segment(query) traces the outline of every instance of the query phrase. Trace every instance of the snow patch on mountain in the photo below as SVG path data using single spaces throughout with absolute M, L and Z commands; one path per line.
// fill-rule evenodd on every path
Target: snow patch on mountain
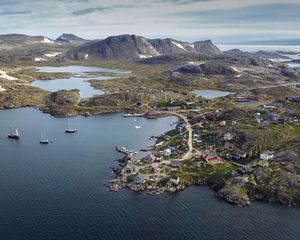
M 50 43 L 50 44 L 55 42 L 45 37 L 44 38 L 41 42 L 44 43 Z
M 144 59 L 154 57 L 151 55 L 143 55 L 139 54 L 139 58 Z
M 192 47 L 190 48 L 195 48 L 194 44 L 192 43 L 193 44 L 188 44 L 188 46 Z
M 186 49 L 180 44 L 176 42 L 172 41 L 171 42 L 171 43 L 178 47 L 179 48 L 180 48 L 186 51 Z
M 63 52 L 52 52 L 50 53 L 45 54 L 43 55 L 49 58 L 52 58 L 57 56 L 61 54 Z
M 0 85 L 0 92 L 3 92 L 7 90 Z
M 8 80 L 17 80 L 17 78 L 10 76 L 4 71 L 0 71 L 0 78 L 2 78 Z
M 35 62 L 45 61 L 46 59 L 45 58 L 37 57 L 35 58 L 34 59 Z

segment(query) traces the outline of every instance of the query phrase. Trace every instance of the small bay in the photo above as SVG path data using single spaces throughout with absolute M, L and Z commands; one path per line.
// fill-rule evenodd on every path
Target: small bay
M 236 207 L 214 197 L 214 191 L 206 187 L 192 187 L 182 192 L 171 194 L 165 194 L 155 197 L 129 191 L 125 189 L 117 193 L 108 192 L 104 185 L 113 175 L 110 168 L 116 164 L 114 160 L 121 156 L 113 147 L 120 145 L 130 149 L 138 150 L 154 143 L 149 137 L 153 135 L 158 135 L 173 128 L 169 125 L 178 119 L 174 117 L 168 117 L 155 120 L 124 118 L 119 114 L 108 114 L 86 118 L 81 116 L 70 118 L 71 125 L 79 130 L 76 134 L 70 135 L 63 133 L 69 122 L 64 118 L 55 118 L 32 108 L 17 109 L 0 111 L 0 213 L 0 239 L 44 240 L 57 239 L 61 240 L 118 239 L 155 239 L 170 240 L 174 239 L 209 240 L 229 239 L 234 240 L 244 239 L 279 240 L 283 239 L 298 240 L 300 235 L 300 209 L 270 205 L 266 203 L 254 203 L 249 207 Z M 8 139 L 5 135 L 9 130 L 10 126 L 17 127 L 21 136 L 19 141 Z M 39 144 L 40 132 L 46 135 L 52 143 L 45 145 Z M 137 123 L 142 127 L 139 129 L 134 128 Z

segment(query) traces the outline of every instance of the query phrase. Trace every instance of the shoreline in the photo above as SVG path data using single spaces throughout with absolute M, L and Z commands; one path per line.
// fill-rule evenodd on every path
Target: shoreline
M 215 197 L 225 200 L 226 202 L 240 206 L 249 206 L 254 201 L 258 201 L 279 204 L 285 206 L 299 207 L 297 203 L 293 201 L 290 201 L 278 198 L 271 198 L 266 195 L 259 193 L 247 194 L 239 191 L 244 188 L 245 184 L 244 181 L 248 182 L 248 177 L 242 176 L 232 176 L 225 182 L 219 184 L 217 178 L 211 178 L 210 174 L 214 172 L 212 171 L 200 178 L 187 181 L 181 181 L 178 176 L 178 182 L 173 182 L 172 177 L 173 173 L 166 174 L 155 179 L 155 176 L 159 175 L 159 173 L 154 174 L 140 174 L 139 169 L 137 172 L 133 163 L 129 164 L 131 160 L 127 159 L 125 153 L 125 157 L 117 160 L 119 163 L 118 167 L 114 167 L 113 171 L 115 175 L 114 179 L 109 181 L 106 185 L 108 191 L 117 192 L 125 188 L 127 188 L 134 192 L 138 192 L 153 196 L 159 195 L 165 193 L 172 193 L 182 191 L 192 186 L 207 186 L 215 192 Z M 197 160 L 196 164 L 206 165 L 204 168 L 211 166 L 220 164 L 226 166 L 226 164 L 234 164 L 224 160 L 218 163 L 204 163 Z M 140 182 L 136 182 L 132 181 L 132 176 L 139 176 L 139 174 L 143 177 L 144 176 L 144 180 Z M 155 150 L 156 145 L 151 145 L 153 146 L 143 148 L 147 149 L 152 155 Z M 228 182 L 234 186 L 229 190 L 227 186 Z M 184 158 L 177 160 L 186 164 Z M 179 121 L 182 120 L 178 115 L 173 113 L 172 115 L 178 117 Z M 191 161 L 195 161 L 195 157 L 191 156 Z M 163 185 L 162 181 L 166 182 Z M 229 173 L 232 174 L 233 170 Z

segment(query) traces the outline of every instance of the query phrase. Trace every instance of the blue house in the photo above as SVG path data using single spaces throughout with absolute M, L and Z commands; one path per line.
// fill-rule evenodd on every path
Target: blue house
M 278 119 L 277 122 L 278 125 L 283 125 L 285 122 L 285 120 L 281 118 L 282 119 Z
M 265 116 L 263 119 L 264 122 L 271 120 L 271 116 L 269 115 L 270 116 Z
M 185 129 L 186 125 L 185 123 L 180 123 L 176 125 L 176 129 L 180 131 L 182 131 L 184 127 Z
M 177 150 L 176 146 L 168 146 L 168 149 L 172 151 L 176 151 Z
M 261 114 L 259 113 L 254 113 L 253 117 L 256 119 L 260 118 Z
M 240 156 L 237 154 L 233 154 L 230 156 L 230 160 L 235 161 L 239 161 L 240 160 Z
M 278 114 L 274 112 L 273 111 L 270 115 L 270 117 L 273 121 L 277 121 L 278 119 Z

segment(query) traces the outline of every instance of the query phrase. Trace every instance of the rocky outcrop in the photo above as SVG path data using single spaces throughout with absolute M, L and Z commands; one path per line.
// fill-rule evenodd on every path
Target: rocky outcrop
M 230 186 L 232 187 L 227 186 L 216 193 L 216 196 L 219 198 L 224 198 L 227 202 L 238 205 L 242 206 L 246 206 L 250 205 L 250 200 L 247 194 L 243 192 L 240 188 L 241 187 L 234 186 Z
M 62 90 L 55 92 L 51 93 L 51 94 L 48 100 L 47 98 L 46 104 L 41 110 L 45 112 L 49 113 L 54 116 L 62 117 L 67 116 L 72 116 L 77 115 L 77 111 L 75 109 L 80 99 L 79 90 L 74 89 L 76 90 Z
M 205 41 L 197 41 L 193 43 L 193 45 L 197 52 L 204 53 L 202 54 L 215 55 L 223 53 L 221 51 L 221 50 L 212 43 L 211 40 L 207 40 Z
M 196 65 L 185 65 L 187 66 L 183 66 L 177 69 L 176 71 L 181 73 L 196 74 L 196 75 L 198 74 L 202 74 L 203 72 L 201 67 Z
M 201 64 L 200 67 L 202 70 L 203 74 L 208 75 L 231 75 L 235 73 L 233 69 L 229 67 L 224 64 L 216 62 L 206 62 L 208 63 Z
M 226 75 L 224 76 L 232 75 L 236 72 L 231 68 L 224 64 L 217 62 L 212 61 L 210 62 L 205 63 L 198 65 L 186 65 L 175 70 L 175 72 L 185 73 L 197 75 L 197 74 L 208 75 Z

